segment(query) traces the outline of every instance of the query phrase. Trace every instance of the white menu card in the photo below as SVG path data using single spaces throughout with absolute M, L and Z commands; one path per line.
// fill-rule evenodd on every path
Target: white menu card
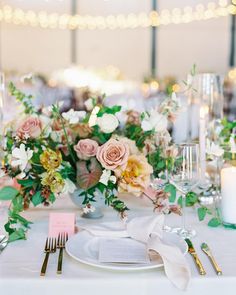
M 115 238 L 111 239 L 101 239 L 99 246 L 99 262 L 104 263 L 117 263 L 138 264 L 145 264 L 150 262 L 146 247 L 146 245 L 140 242 L 134 240 L 130 238 Z

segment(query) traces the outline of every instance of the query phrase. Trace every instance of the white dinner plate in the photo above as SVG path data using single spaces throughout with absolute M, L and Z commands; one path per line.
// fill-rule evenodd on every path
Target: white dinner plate
M 85 230 L 80 232 L 75 235 L 70 237 L 66 244 L 65 248 L 67 252 L 71 257 L 80 262 L 88 265 L 97 267 L 105 269 L 120 270 L 144 270 L 156 268 L 159 268 L 163 266 L 161 259 L 156 259 L 146 264 L 135 264 L 103 263 L 99 262 L 98 258 L 99 252 L 99 242 L 102 237 L 98 237 L 94 236 Z M 163 240 L 165 243 L 179 247 L 181 251 L 184 255 L 187 253 L 188 247 L 185 241 L 181 238 L 175 234 L 171 233 L 164 233 Z

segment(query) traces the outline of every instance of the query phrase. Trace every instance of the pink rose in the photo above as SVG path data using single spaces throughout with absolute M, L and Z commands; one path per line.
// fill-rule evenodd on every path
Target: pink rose
M 28 117 L 21 125 L 17 130 L 17 135 L 21 138 L 36 138 L 40 136 L 42 129 L 42 124 L 39 118 L 35 117 Z
M 98 160 L 104 168 L 111 170 L 115 170 L 116 168 L 121 166 L 125 167 L 126 166 L 129 155 L 129 149 L 128 145 L 124 143 L 114 139 L 110 139 L 110 140 L 98 148 L 97 154 L 97 158 Z
M 74 146 L 74 150 L 76 151 L 78 158 L 85 160 L 89 159 L 91 157 L 95 156 L 97 152 L 98 147 L 98 143 L 96 141 L 89 139 L 83 139 L 78 141 L 77 145 Z

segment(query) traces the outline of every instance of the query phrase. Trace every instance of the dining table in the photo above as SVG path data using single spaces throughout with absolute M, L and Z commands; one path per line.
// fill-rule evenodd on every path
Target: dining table
M 66 253 L 64 254 L 62 275 L 56 272 L 57 266 L 58 252 L 50 255 L 46 276 L 40 276 L 40 270 L 45 254 L 43 250 L 48 231 L 49 216 L 50 212 L 74 212 L 76 216 L 76 225 L 77 229 L 86 224 L 97 224 L 103 222 L 119 220 L 119 216 L 110 208 L 103 208 L 104 217 L 100 219 L 90 219 L 82 218 L 80 209 L 73 205 L 68 195 L 58 197 L 55 203 L 49 207 L 43 207 L 31 208 L 24 212 L 24 216 L 33 222 L 28 231 L 26 240 L 19 240 L 8 244 L 6 248 L 0 253 L 0 294 L 5 295 L 47 295 L 59 295 L 63 294 L 74 295 L 110 295 L 133 294 L 137 295 L 180 294 L 203 295 L 208 294 L 221 295 L 233 294 L 236 287 L 236 231 L 221 227 L 213 228 L 207 227 L 207 221 L 199 222 L 195 208 L 187 208 L 187 224 L 196 230 L 197 234 L 192 241 L 199 257 L 206 271 L 206 275 L 200 275 L 192 258 L 187 252 L 186 257 L 191 269 L 191 279 L 186 291 L 179 290 L 167 279 L 163 267 L 155 269 L 130 271 L 101 269 L 81 263 L 75 260 Z M 136 197 L 127 196 L 123 197 L 128 203 L 129 209 L 128 218 L 153 214 L 153 208 L 145 201 Z M 222 276 L 217 276 L 208 258 L 202 251 L 200 247 L 202 242 L 207 242 L 223 272 Z M 178 226 L 182 223 L 179 215 L 171 214 L 166 216 L 165 224 L 169 226 Z M 0 218 L 0 235 L 4 232 L 3 224 L 6 217 L 6 209 L 1 203 Z

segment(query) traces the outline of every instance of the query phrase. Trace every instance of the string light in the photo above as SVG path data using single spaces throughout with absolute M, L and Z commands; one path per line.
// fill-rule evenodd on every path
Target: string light
M 206 5 L 200 4 L 193 8 L 189 6 L 184 7 L 183 9 L 177 8 L 170 10 L 165 9 L 159 12 L 155 11 L 152 11 L 148 14 L 143 12 L 138 14 L 133 14 L 123 15 L 125 14 L 102 16 L 80 15 L 78 14 L 74 15 L 64 14 L 60 15 L 56 13 L 49 13 L 42 11 L 38 13 L 30 10 L 24 11 L 18 8 L 14 8 L 8 5 L 3 6 L 0 10 L 0 21 L 11 24 L 54 29 L 68 29 L 73 30 L 77 29 L 82 30 L 87 29 L 92 30 L 99 29 L 97 30 L 112 29 L 127 29 L 144 28 L 152 26 L 156 27 L 164 25 L 190 23 L 194 21 L 199 21 L 212 19 L 227 16 L 231 14 L 236 14 L 236 0 L 232 0 L 232 4 L 228 4 L 226 0 L 219 0 L 218 3 L 210 2 Z

